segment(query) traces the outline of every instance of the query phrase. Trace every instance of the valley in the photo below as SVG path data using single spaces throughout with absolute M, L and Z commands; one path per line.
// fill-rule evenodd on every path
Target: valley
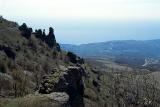
M 94 43 L 78 45 L 62 44 L 61 45 L 62 48 L 67 51 L 72 51 L 84 58 L 93 58 L 110 59 L 119 64 L 125 64 L 132 67 L 141 68 L 146 68 L 153 71 L 156 70 L 160 70 L 159 68 L 160 62 L 160 41 L 159 39 L 155 40 L 146 40 L 142 41 L 130 40 L 112 41 L 105 42 L 99 43 Z

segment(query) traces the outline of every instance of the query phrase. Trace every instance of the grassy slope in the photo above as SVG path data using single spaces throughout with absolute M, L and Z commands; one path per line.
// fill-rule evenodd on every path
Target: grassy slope
M 60 65 L 67 66 L 69 62 L 67 63 L 66 64 L 64 60 L 66 56 L 66 52 L 59 52 L 55 50 L 49 48 L 45 43 L 38 39 L 33 35 L 31 37 L 29 41 L 25 38 L 21 36 L 20 32 L 17 26 L 19 25 L 11 26 L 7 23 L 13 23 L 6 20 L 4 22 L 0 23 L 0 44 L 1 46 L 10 47 L 12 51 L 16 54 L 16 56 L 15 60 L 8 58 L 4 51 L 0 51 L 0 67 L 5 69 L 1 69 L 0 75 L 1 77 L 0 83 L 2 84 L 1 89 L 1 94 L 3 94 L 12 95 L 14 90 L 12 88 L 16 78 L 18 77 L 19 78 L 18 82 L 22 80 L 22 83 L 19 83 L 20 85 L 24 84 L 23 82 L 25 82 L 24 78 L 26 78 L 27 82 L 26 89 L 26 93 L 33 92 L 36 87 L 36 85 L 39 85 L 43 76 L 49 73 L 55 69 L 53 68 L 59 68 Z M 4 84 L 9 83 L 6 85 Z

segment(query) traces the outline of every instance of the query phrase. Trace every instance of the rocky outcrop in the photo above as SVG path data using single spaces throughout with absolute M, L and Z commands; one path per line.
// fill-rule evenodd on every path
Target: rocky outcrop
M 56 77 L 57 73 L 55 73 L 49 76 L 45 76 L 39 91 L 41 93 L 46 93 L 44 94 L 48 93 L 48 94 L 52 92 L 66 92 L 69 96 L 69 104 L 73 107 L 83 107 L 84 105 L 83 100 L 83 96 L 85 87 L 84 83 L 84 79 L 83 79 L 86 74 L 84 69 L 81 67 L 74 66 L 70 66 L 65 70 L 61 72 L 59 70 L 58 79 L 59 80 L 55 79 L 58 77 Z
M 37 39 L 38 38 L 43 41 L 45 41 L 46 35 L 42 35 L 45 33 L 41 31 L 43 30 L 39 29 L 35 31 L 35 35 Z
M 22 36 L 23 36 L 28 39 L 31 37 L 32 32 L 32 28 L 28 28 L 26 24 L 24 22 L 19 28 L 19 29 L 21 32 Z
M 49 29 L 49 34 L 47 35 L 45 34 L 45 30 L 44 28 L 43 33 L 41 29 L 35 30 L 36 31 L 32 34 L 35 34 L 35 36 L 44 42 L 51 48 L 56 47 L 54 48 L 58 51 L 61 51 L 60 45 L 57 43 L 56 42 L 55 35 L 54 34 L 54 30 L 51 26 Z M 32 28 L 28 28 L 26 24 L 24 22 L 19 28 L 20 32 L 21 30 L 21 35 L 28 39 L 31 37 L 32 32 Z
M 51 26 L 49 29 L 49 33 L 46 37 L 45 41 L 51 49 L 52 48 L 55 46 L 56 46 L 56 41 L 54 33 L 54 30 Z
M 35 30 L 36 31 L 32 34 L 35 34 L 36 38 L 40 39 L 41 40 L 47 44 L 50 48 L 54 48 L 58 51 L 61 51 L 61 47 L 60 46 L 56 41 L 56 39 L 54 34 L 54 30 L 51 26 L 49 29 L 49 34 L 47 35 L 46 36 L 45 29 L 43 29 L 43 33 L 41 29 Z

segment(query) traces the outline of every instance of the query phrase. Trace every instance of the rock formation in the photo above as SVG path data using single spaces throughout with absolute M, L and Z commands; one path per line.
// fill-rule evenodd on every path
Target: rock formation
M 57 51 L 61 51 L 60 45 L 56 42 L 56 39 L 54 34 L 54 30 L 51 26 L 49 29 L 49 34 L 47 35 L 46 36 L 45 29 L 43 29 L 43 33 L 41 29 L 35 30 L 35 33 L 34 33 L 36 37 L 43 41 L 44 42 L 51 48 L 55 48 Z
M 32 28 L 28 28 L 26 24 L 24 22 L 19 28 L 19 29 L 21 32 L 22 36 L 23 36 L 28 39 L 31 37 L 32 32 Z
M 54 30 L 51 26 L 49 29 L 49 33 L 46 38 L 45 41 L 51 49 L 52 48 L 55 46 L 56 46 L 56 41 L 54 33 Z
M 66 92 L 69 96 L 69 102 L 72 107 L 82 107 L 84 106 L 83 101 L 83 96 L 85 87 L 84 82 L 84 80 L 83 79 L 86 74 L 83 68 L 81 67 L 74 66 L 70 66 L 63 71 L 62 72 L 58 71 L 59 74 L 55 73 L 49 76 L 45 76 L 43 79 L 42 84 L 39 91 L 41 93 L 47 94 L 48 92 L 48 94 L 52 92 Z M 59 75 L 59 77 L 57 81 L 56 76 Z

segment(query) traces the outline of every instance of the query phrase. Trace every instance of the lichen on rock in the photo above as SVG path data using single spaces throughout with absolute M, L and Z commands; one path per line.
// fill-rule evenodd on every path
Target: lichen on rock
M 84 106 L 83 101 L 83 96 L 85 87 L 84 82 L 84 80 L 83 79 L 86 74 L 84 69 L 82 67 L 74 66 L 68 66 L 66 70 L 64 71 L 60 71 L 53 74 L 47 77 L 45 77 L 40 88 L 39 92 L 43 94 L 44 92 L 44 94 L 48 94 L 52 92 L 66 92 L 69 96 L 69 101 L 71 106 L 74 107 L 82 107 Z

